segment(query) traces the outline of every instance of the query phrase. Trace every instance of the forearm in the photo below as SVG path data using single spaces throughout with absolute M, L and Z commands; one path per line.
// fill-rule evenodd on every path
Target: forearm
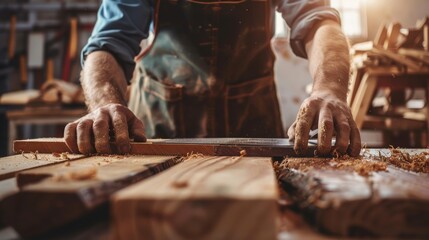
M 126 105 L 126 94 L 127 84 L 124 73 L 121 67 L 115 59 L 110 53 L 103 51 L 97 51 L 88 55 L 87 59 L 86 59 L 84 68 L 81 74 L 81 82 L 89 111 L 91 112 L 98 108 L 111 103 Z
M 306 46 L 309 62 L 309 66 L 310 72 L 314 81 L 313 86 L 313 92 L 323 92 L 332 93 L 342 100 L 346 100 L 348 85 L 350 66 L 349 48 L 347 40 L 338 23 L 331 21 L 324 21 L 314 33 L 310 34 Z

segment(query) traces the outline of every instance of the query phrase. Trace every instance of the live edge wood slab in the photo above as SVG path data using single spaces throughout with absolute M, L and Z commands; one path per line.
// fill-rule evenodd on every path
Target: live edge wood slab
M 297 156 L 293 148 L 293 143 L 287 139 L 259 138 L 199 138 L 195 139 L 150 139 L 146 142 L 131 142 L 130 154 L 151 155 L 179 155 L 184 156 L 191 153 L 200 153 L 204 155 L 217 156 L 239 156 L 244 149 L 246 156 L 278 157 L 276 156 Z M 56 152 L 71 152 L 62 138 L 43 138 L 39 139 L 19 140 L 13 142 L 15 143 L 13 148 L 16 153 L 27 152 L 51 153 Z M 310 140 L 307 151 L 300 154 L 300 156 L 314 156 L 314 152 L 316 148 L 316 144 L 315 140 Z M 116 148 L 115 144 L 111 142 L 111 147 L 114 151 Z
M 116 239 L 242 239 L 277 239 L 278 195 L 278 187 L 270 158 L 238 157 L 199 157 L 191 158 L 158 175 L 129 187 L 114 194 L 112 206 Z
M 112 193 L 173 166 L 178 161 L 178 157 L 164 156 L 96 156 L 21 172 L 16 177 L 20 192 L 5 198 L 1 204 L 1 216 L 3 221 L 13 227 L 21 236 L 26 237 L 38 236 L 65 225 L 84 216 L 107 202 Z
M 290 195 L 310 224 L 320 231 L 336 236 L 349 237 L 381 237 L 385 239 L 405 238 L 410 239 L 429 239 L 429 174 L 411 172 L 387 164 L 387 171 L 373 172 L 368 176 L 362 176 L 353 171 L 334 169 L 330 169 L 330 159 L 317 159 L 318 164 L 314 164 L 315 159 L 299 158 L 301 159 L 288 159 L 288 161 L 298 161 L 311 167 L 298 169 L 288 168 L 281 170 L 278 176 L 283 189 Z M 413 151 L 403 151 L 407 154 L 413 154 Z M 389 151 L 382 151 L 386 156 Z M 373 161 L 364 157 L 363 160 Z

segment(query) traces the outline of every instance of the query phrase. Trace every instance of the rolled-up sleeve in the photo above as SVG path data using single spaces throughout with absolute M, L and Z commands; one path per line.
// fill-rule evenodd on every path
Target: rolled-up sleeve
M 147 38 L 151 22 L 153 18 L 153 0 L 103 0 L 99 9 L 95 26 L 91 35 L 81 54 L 81 62 L 84 66 L 85 59 L 88 54 L 92 52 L 102 50 L 110 52 L 118 61 L 124 70 L 126 78 L 129 80 L 132 76 L 135 65 L 134 58 L 138 53 L 140 49 L 140 44 L 141 40 Z
M 307 54 L 305 48 L 305 40 L 310 30 L 319 22 L 323 20 L 328 20 L 328 19 L 336 21 L 340 24 L 340 17 L 337 11 L 329 6 L 329 1 L 325 0 L 277 0 L 277 11 L 279 11 L 291 29 L 290 38 L 290 44 L 293 51 L 299 57 L 307 58 Z

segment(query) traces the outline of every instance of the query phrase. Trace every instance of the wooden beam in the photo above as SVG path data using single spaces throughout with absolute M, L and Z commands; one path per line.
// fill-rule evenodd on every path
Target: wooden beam
M 379 161 L 364 159 L 359 159 L 354 163 L 362 165 L 350 165 L 351 170 L 345 170 L 331 169 L 333 165 L 332 160 L 312 159 L 299 158 L 301 159 L 288 159 L 288 161 L 299 162 L 297 169 L 291 167 L 283 169 L 279 175 L 282 187 L 289 193 L 301 209 L 309 223 L 323 232 L 344 237 L 378 237 L 392 239 L 404 237 L 412 239 L 427 238 L 429 234 L 429 180 L 429 174 L 418 174 L 387 165 L 387 171 L 373 172 L 368 176 L 362 176 L 352 172 L 364 168 L 367 160 L 374 163 Z M 348 162 L 337 160 L 337 166 L 347 166 Z M 382 151 L 382 155 L 389 155 L 389 150 Z
M 112 208 L 114 220 L 115 235 L 119 239 L 276 239 L 277 233 L 276 227 L 278 191 L 274 172 L 270 158 L 234 157 L 198 157 L 192 158 L 157 176 L 123 190 L 114 195 Z
M 297 156 L 293 148 L 293 143 L 287 139 L 259 138 L 196 138 L 194 139 L 150 139 L 146 142 L 131 142 L 130 154 L 147 155 L 178 155 L 185 156 L 192 153 L 200 153 L 204 155 L 217 156 L 240 156 L 244 151 L 246 156 L 261 156 L 265 157 L 288 156 Z M 71 152 L 62 138 L 43 138 L 39 139 L 19 140 L 14 141 L 14 152 L 23 152 L 37 151 L 42 153 L 63 152 Z M 301 156 L 314 156 L 314 151 L 318 142 L 315 140 L 310 140 L 307 151 Z M 111 142 L 111 149 L 116 150 L 115 144 Z
M 107 203 L 110 195 L 116 191 L 171 167 L 178 161 L 178 157 L 162 156 L 96 156 L 59 165 L 40 168 L 21 173 L 16 177 L 21 188 L 19 192 L 3 200 L 1 204 L 1 216 L 4 221 L 15 229 L 21 236 L 26 237 L 38 236 L 52 230 L 57 229 L 90 213 Z

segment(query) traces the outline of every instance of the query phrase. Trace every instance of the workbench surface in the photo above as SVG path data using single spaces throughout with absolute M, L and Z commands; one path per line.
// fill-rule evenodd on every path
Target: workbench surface
M 171 230 L 178 236 L 203 236 L 214 239 L 220 231 L 245 239 L 246 234 L 233 235 L 238 231 L 251 234 L 255 238 L 270 239 L 274 231 L 277 239 L 341 239 L 347 236 L 370 236 L 427 238 L 429 234 L 429 166 L 427 149 L 364 149 L 358 159 L 340 157 L 334 158 L 286 158 L 282 161 L 275 161 L 270 158 L 239 156 L 203 156 L 195 153 L 186 157 L 168 156 L 86 156 L 61 153 L 44 154 L 24 153 L 0 159 L 0 206 L 2 211 L 0 239 L 18 238 L 22 236 L 42 236 L 46 239 L 105 239 L 109 236 L 124 238 L 120 233 L 132 224 L 146 230 L 133 232 L 131 238 L 146 236 L 171 237 Z M 203 221 L 217 221 L 215 229 L 206 228 Z M 153 206 L 143 211 L 143 206 Z M 128 224 L 120 224 L 125 218 Z M 13 230 L 8 224 L 12 224 L 17 231 Z M 191 221 L 196 221 L 190 229 Z M 229 228 L 233 224 L 237 229 Z

